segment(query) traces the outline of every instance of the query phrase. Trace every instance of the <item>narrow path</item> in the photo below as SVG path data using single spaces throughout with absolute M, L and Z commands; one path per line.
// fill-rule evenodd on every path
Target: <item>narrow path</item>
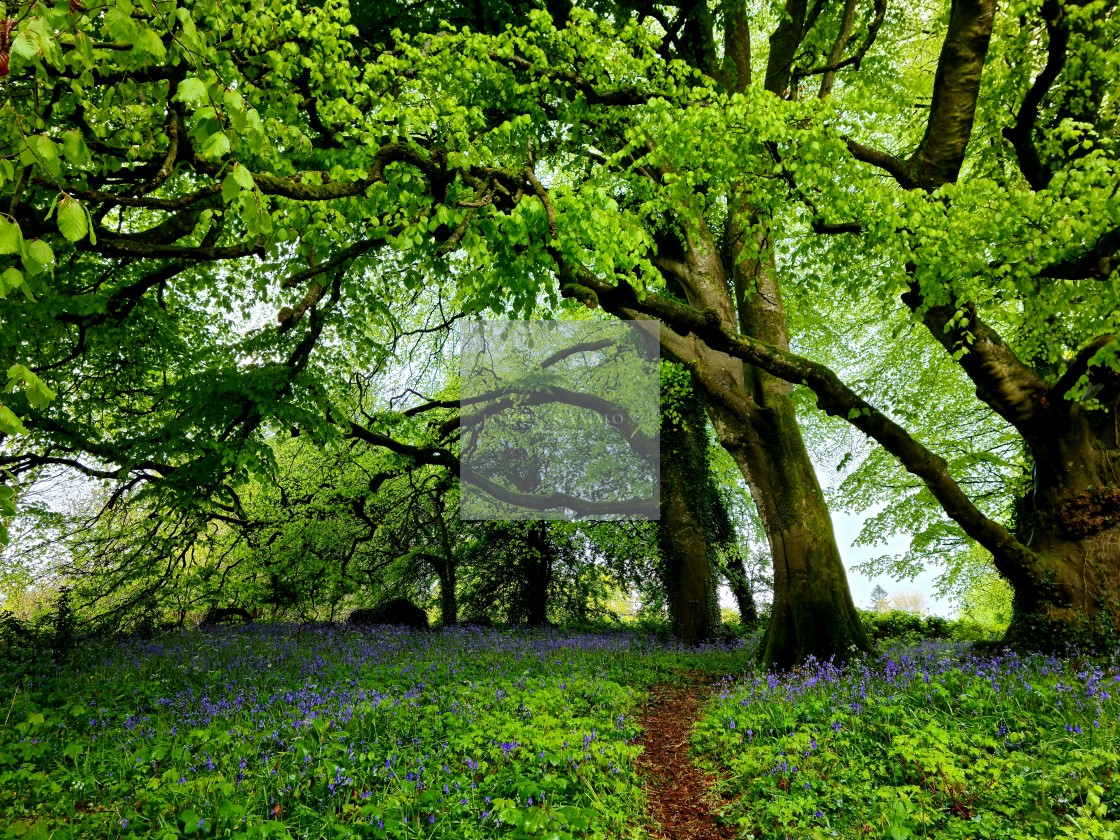
M 646 783 L 652 821 L 650 832 L 654 840 L 730 840 L 735 836 L 731 827 L 719 824 L 716 812 L 708 805 L 711 777 L 695 766 L 688 753 L 690 732 L 711 692 L 707 678 L 702 674 L 688 673 L 689 684 L 662 684 L 653 688 L 648 701 L 639 714 L 643 732 L 638 742 L 644 749 L 638 761 L 638 768 Z

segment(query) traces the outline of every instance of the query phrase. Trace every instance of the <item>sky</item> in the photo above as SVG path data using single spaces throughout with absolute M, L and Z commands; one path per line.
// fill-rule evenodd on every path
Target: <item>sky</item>
M 834 511 L 831 513 L 838 544 L 847 572 L 852 595 L 858 608 L 871 608 L 871 591 L 878 585 L 891 595 L 906 591 L 921 593 L 929 599 L 929 612 L 948 618 L 955 618 L 958 610 L 951 602 L 935 597 L 934 585 L 939 569 L 927 570 L 913 580 L 896 581 L 885 575 L 869 577 L 852 568 L 873 558 L 887 554 L 900 554 L 908 548 L 909 538 L 902 536 L 895 537 L 885 545 L 871 546 L 853 546 L 864 522 L 874 511 L 863 514 L 850 514 Z

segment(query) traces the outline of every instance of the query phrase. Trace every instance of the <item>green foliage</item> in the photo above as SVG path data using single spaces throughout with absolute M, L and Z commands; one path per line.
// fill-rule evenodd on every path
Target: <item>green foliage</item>
M 860 610 L 860 614 L 865 628 L 875 645 L 892 646 L 899 645 L 908 646 L 927 641 L 948 640 L 959 641 L 998 640 L 1006 628 L 1006 623 L 995 624 L 968 617 L 950 620 L 934 615 L 923 617 L 901 610 L 867 611 Z
M 89 634 L 82 628 L 72 603 L 72 593 L 68 587 L 61 586 L 55 595 L 49 609 L 32 619 L 22 620 L 8 610 L 0 610 L 0 672 L 6 673 L 10 680 L 16 681 L 25 676 L 47 673 L 69 665 L 82 644 L 90 641 Z
M 725 814 L 744 836 L 818 838 L 872 836 L 895 838 L 1110 838 L 1120 832 L 1120 778 L 1116 770 L 1120 747 L 1120 703 L 1113 689 L 1120 680 L 1120 666 L 1115 659 L 982 658 L 930 644 L 841 672 L 818 664 L 782 677 L 755 676 L 727 684 L 694 732 L 693 745 L 722 775 L 721 792 L 733 801 Z
M 124 613 L 188 576 L 179 614 L 223 593 L 211 549 L 242 552 L 229 526 L 244 524 L 238 490 L 275 479 L 274 436 L 293 427 L 335 444 L 363 419 L 387 435 L 399 431 L 396 406 L 363 406 L 353 391 L 378 387 L 365 376 L 389 365 L 417 307 L 441 312 L 436 331 L 467 314 L 527 315 L 555 309 L 576 265 L 587 284 L 625 282 L 636 290 L 633 308 L 657 291 L 683 301 L 679 281 L 697 269 L 696 288 L 724 284 L 730 263 L 709 276 L 698 266 L 720 262 L 718 231 L 747 230 L 739 264 L 775 262 L 796 348 L 833 368 L 940 454 L 985 515 L 1004 525 L 1028 481 L 1022 435 L 996 394 L 1019 393 L 1033 411 L 1049 412 L 1041 394 L 1072 370 L 1071 390 L 1053 396 L 1083 411 L 1113 448 L 1119 342 L 1105 343 L 1075 366 L 1080 347 L 1120 330 L 1114 239 L 1120 210 L 1115 85 L 1120 22 L 1107 2 L 1060 8 L 1068 49 L 1056 79 L 1035 88 L 1057 34 L 1038 1 L 999 8 L 974 122 L 968 107 L 953 124 L 973 131 L 962 170 L 935 190 L 906 189 L 851 153 L 856 140 L 907 167 L 925 132 L 931 67 L 947 22 L 947 2 L 892 5 L 873 50 L 846 62 L 831 97 L 809 96 L 809 76 L 793 78 L 788 96 L 727 82 L 712 4 L 674 5 L 675 23 L 658 23 L 662 7 L 600 2 L 532 8 L 528 2 L 354 4 L 333 0 L 314 4 L 189 1 L 174 7 L 122 0 L 105 6 L 31 2 L 15 5 L 0 91 L 0 367 L 18 372 L 0 404 L 0 462 L 20 481 L 60 462 L 97 482 L 112 525 L 89 535 L 104 609 Z M 836 454 L 847 473 L 838 495 L 854 508 L 881 507 L 863 535 L 869 544 L 895 533 L 913 533 L 908 554 L 876 565 L 904 575 L 919 564 L 948 560 L 947 589 L 965 593 L 973 547 L 928 491 L 882 452 L 853 444 Z M 320 521 L 302 539 L 270 510 L 265 530 L 281 544 L 275 563 L 304 556 L 315 609 L 330 609 L 354 594 L 337 561 L 366 536 L 357 513 L 337 530 Z M 977 384 L 963 369 L 977 350 L 979 318 L 1028 375 L 1029 387 Z M 826 60 L 841 21 L 835 4 L 818 4 L 790 60 L 799 72 Z M 1030 173 L 1013 138 L 1021 118 L 1040 172 Z M 258 566 L 253 579 L 293 610 L 301 608 Z M 751 2 L 751 26 L 784 20 L 780 9 Z M 757 38 L 751 69 L 761 78 L 772 54 L 769 39 Z M 851 47 L 872 27 L 866 3 L 857 14 Z M 927 330 L 916 322 L 942 309 L 946 320 Z M 426 572 L 396 577 L 420 590 Z M 854 233 L 818 236 L 820 224 Z M 1032 98 L 1040 119 L 1025 126 Z
M 39 676 L 33 685 L 0 689 L 11 724 L 0 728 L 0 836 L 110 837 L 200 836 L 422 838 L 596 838 L 622 836 L 641 820 L 643 799 L 635 768 L 636 708 L 642 687 L 699 658 L 658 646 L 644 636 L 532 634 L 469 629 L 422 634 L 382 628 L 369 634 L 256 627 L 210 634 L 195 631 L 150 641 L 134 640 L 91 647 L 69 668 Z M 726 652 L 718 665 L 731 667 Z
M 992 570 L 986 574 L 973 580 L 965 594 L 961 608 L 961 617 L 974 622 L 1004 628 L 1009 624 L 1012 616 L 1013 591 L 1008 583 Z

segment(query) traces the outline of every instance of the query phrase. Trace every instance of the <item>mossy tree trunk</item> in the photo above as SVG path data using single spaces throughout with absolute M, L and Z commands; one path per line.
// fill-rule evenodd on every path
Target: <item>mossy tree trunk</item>
M 443 573 L 438 575 L 440 592 L 441 619 L 444 626 L 455 626 L 458 622 L 458 615 L 456 570 L 453 564 L 449 564 L 444 567 Z
M 758 613 L 753 590 L 750 579 L 747 573 L 745 561 L 737 548 L 730 548 L 725 555 L 726 575 L 728 585 L 736 602 L 742 624 L 748 626 L 755 624 L 758 620 Z
M 1106 409 L 1091 413 L 1070 402 L 1051 412 L 1051 432 L 1038 437 L 1030 448 L 1034 461 L 1032 489 L 1025 501 L 1017 536 L 1033 551 L 1036 561 L 1033 568 L 1023 569 L 997 560 L 997 566 L 1014 588 L 1013 618 L 1006 637 L 1011 644 L 1055 648 L 1067 643 L 1114 644 L 1120 633 L 1120 452 L 1115 421 L 1120 419 L 1120 403 L 1114 401 L 1111 415 Z
M 712 349 L 694 335 L 683 336 L 662 325 L 661 336 L 664 353 L 690 369 L 708 407 L 720 444 L 730 453 L 746 479 L 762 519 L 773 561 L 774 603 L 761 661 L 769 668 L 787 668 L 812 658 L 842 661 L 873 649 L 854 606 L 826 503 L 800 433 L 788 383 Z M 741 333 L 785 349 L 789 346 L 788 328 L 770 238 L 766 221 L 752 214 L 745 198 L 734 199 L 721 243 L 701 221 L 685 229 L 682 243 L 664 242 L 657 263 L 691 305 L 713 321 L 733 326 Z
M 697 644 L 710 638 L 718 622 L 718 612 L 713 616 L 716 588 L 714 573 L 717 529 L 715 518 L 721 509 L 709 466 L 707 420 L 702 404 L 697 400 L 688 374 L 678 370 L 678 374 L 663 378 L 662 401 L 660 486 L 661 492 L 661 517 L 658 524 L 658 542 L 661 555 L 662 573 L 674 636 L 689 644 Z
M 842 662 L 872 648 L 851 597 L 828 509 L 804 448 L 791 404 L 787 404 L 756 419 L 757 426 L 769 420 L 774 427 L 750 430 L 758 435 L 746 446 L 735 441 L 729 449 L 749 477 L 771 551 L 773 568 L 773 603 L 761 653 L 764 665 L 781 670 L 804 662 L 811 657 Z
M 1009 643 L 1036 648 L 1055 648 L 1067 643 L 1113 643 L 1120 634 L 1120 375 L 1105 365 L 1092 365 L 1093 357 L 1120 339 L 1110 333 L 1096 338 L 1066 362 L 1064 372 L 1040 370 L 1020 359 L 993 327 L 977 316 L 954 321 L 958 304 L 923 309 L 923 320 L 931 333 L 950 353 L 969 347 L 958 363 L 975 385 L 977 396 L 1020 433 L 1033 466 L 1030 490 L 1021 505 L 1020 521 L 1014 537 L 991 526 L 979 511 L 946 508 L 966 532 L 992 553 L 994 564 L 1013 589 L 1013 617 L 1006 639 Z M 921 307 L 920 289 L 916 284 L 902 300 L 916 310 Z M 1086 386 L 1086 397 L 1075 396 L 1080 382 Z M 991 530 L 1004 539 L 985 538 Z
M 447 526 L 446 513 L 446 502 L 441 494 L 436 502 L 436 532 L 441 553 L 444 561 L 438 575 L 440 588 L 441 618 L 444 626 L 453 626 L 458 623 L 457 580 L 457 568 L 458 560 L 451 535 Z

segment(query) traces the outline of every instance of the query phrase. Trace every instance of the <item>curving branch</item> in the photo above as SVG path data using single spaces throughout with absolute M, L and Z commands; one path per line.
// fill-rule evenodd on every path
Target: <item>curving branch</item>
M 907 161 L 883 151 L 862 144 L 852 138 L 844 136 L 844 141 L 849 151 L 855 159 L 872 165 L 890 174 L 900 186 L 906 189 L 912 189 L 918 186 L 917 182 L 914 178 Z
M 918 282 L 912 281 L 910 290 L 902 296 L 903 302 L 919 315 L 933 338 L 955 357 L 963 349 L 967 351 L 957 359 L 957 363 L 976 386 L 977 396 L 1029 440 L 1037 440 L 1039 436 L 1048 434 L 1043 421 L 1047 405 L 1041 398 L 1049 392 L 1050 385 L 1018 357 L 997 332 L 977 315 L 974 306 L 954 300 L 945 305 L 923 308 L 923 302 Z
M 824 99 L 830 94 L 838 71 L 850 67 L 858 71 L 863 60 L 874 44 L 880 29 L 885 19 L 886 0 L 873 0 L 873 14 L 863 41 L 857 49 L 847 58 L 843 57 L 851 38 L 854 20 L 856 0 L 846 0 L 839 33 L 826 63 L 816 67 L 794 71 L 794 80 L 817 75 L 823 76 L 818 98 Z
M 1041 269 L 1040 276 L 1051 279 L 1068 280 L 1088 279 L 1102 281 L 1108 280 L 1120 266 L 1120 226 L 1104 232 L 1096 242 L 1080 253 Z
M 538 66 L 523 57 L 515 55 L 505 55 L 495 52 L 489 52 L 489 58 L 512 69 L 528 73 L 540 79 L 565 85 L 581 93 L 589 104 L 608 106 L 631 106 L 645 104 L 660 94 L 637 88 L 618 88 L 611 90 L 600 90 L 578 73 L 572 71 Z
M 241 259 L 250 256 L 265 257 L 264 239 L 260 238 L 227 246 L 184 246 L 169 244 L 148 243 L 125 239 L 99 239 L 96 245 L 83 243 L 78 247 L 108 256 L 174 259 L 192 261 L 217 261 Z
M 808 34 L 805 24 L 808 10 L 806 0 L 785 0 L 777 25 L 769 38 L 770 53 L 768 57 L 764 80 L 764 88 L 771 93 L 784 97 L 789 96 L 793 74 L 793 64 L 804 37 Z M 824 4 L 818 3 L 818 10 Z
M 1083 347 L 1069 362 L 1066 369 L 1054 385 L 1050 391 L 1049 397 L 1051 401 L 1065 400 L 1068 394 L 1083 376 L 1089 372 L 1091 360 L 1099 351 L 1117 340 L 1117 335 L 1107 334 L 1098 337 Z
M 926 133 L 920 145 L 908 162 L 920 187 L 932 191 L 943 184 L 956 182 L 970 138 L 975 115 L 981 80 L 994 25 L 997 0 L 953 0 L 950 12 L 949 26 L 938 61 Z
M 481 489 L 499 500 L 518 507 L 540 511 L 563 509 L 571 510 L 580 518 L 597 516 L 632 515 L 656 517 L 656 504 L 654 499 L 637 498 L 614 501 L 594 501 L 568 494 L 555 492 L 543 495 L 524 493 L 512 490 L 485 477 L 463 464 L 448 448 L 407 444 L 354 423 L 350 423 L 348 433 L 353 438 L 409 458 L 415 463 L 444 467 L 456 470 L 461 479 Z
M 372 250 L 383 247 L 388 243 L 383 239 L 375 239 L 371 238 L 359 241 L 344 249 L 330 259 L 303 271 L 292 274 L 281 283 L 281 288 L 288 289 L 297 287 L 305 282 L 331 270 L 341 267 L 355 258 Z
M 169 140 L 167 153 L 161 166 L 152 178 L 140 188 L 138 195 L 142 196 L 152 192 L 164 183 L 173 171 L 178 156 L 181 125 L 181 117 L 177 107 L 170 107 L 166 131 Z
M 640 298 L 634 289 L 624 282 L 616 286 L 600 280 L 582 267 L 567 266 L 567 273 L 575 275 L 580 284 L 592 288 L 606 311 L 625 318 L 654 318 L 681 335 L 693 334 L 711 349 L 726 353 L 785 381 L 806 386 L 816 394 L 818 408 L 833 416 L 842 418 L 876 441 L 899 460 L 905 469 L 921 479 L 949 516 L 970 536 L 992 553 L 998 568 L 1012 581 L 1038 581 L 1041 573 L 1035 554 L 1014 537 L 1006 527 L 986 516 L 975 504 L 949 472 L 946 460 L 929 450 L 887 415 L 849 387 L 828 367 L 790 352 L 729 330 L 718 317 L 711 316 L 647 290 Z
M 1043 100 L 1057 79 L 1066 63 L 1070 34 L 1061 3 L 1057 0 L 1044 0 L 1040 12 L 1045 24 L 1048 39 L 1046 63 L 1027 92 L 1017 115 L 1015 125 L 1006 127 L 1002 133 L 1015 150 L 1020 170 L 1034 191 L 1045 189 L 1053 175 L 1050 169 L 1042 164 L 1033 137 Z

